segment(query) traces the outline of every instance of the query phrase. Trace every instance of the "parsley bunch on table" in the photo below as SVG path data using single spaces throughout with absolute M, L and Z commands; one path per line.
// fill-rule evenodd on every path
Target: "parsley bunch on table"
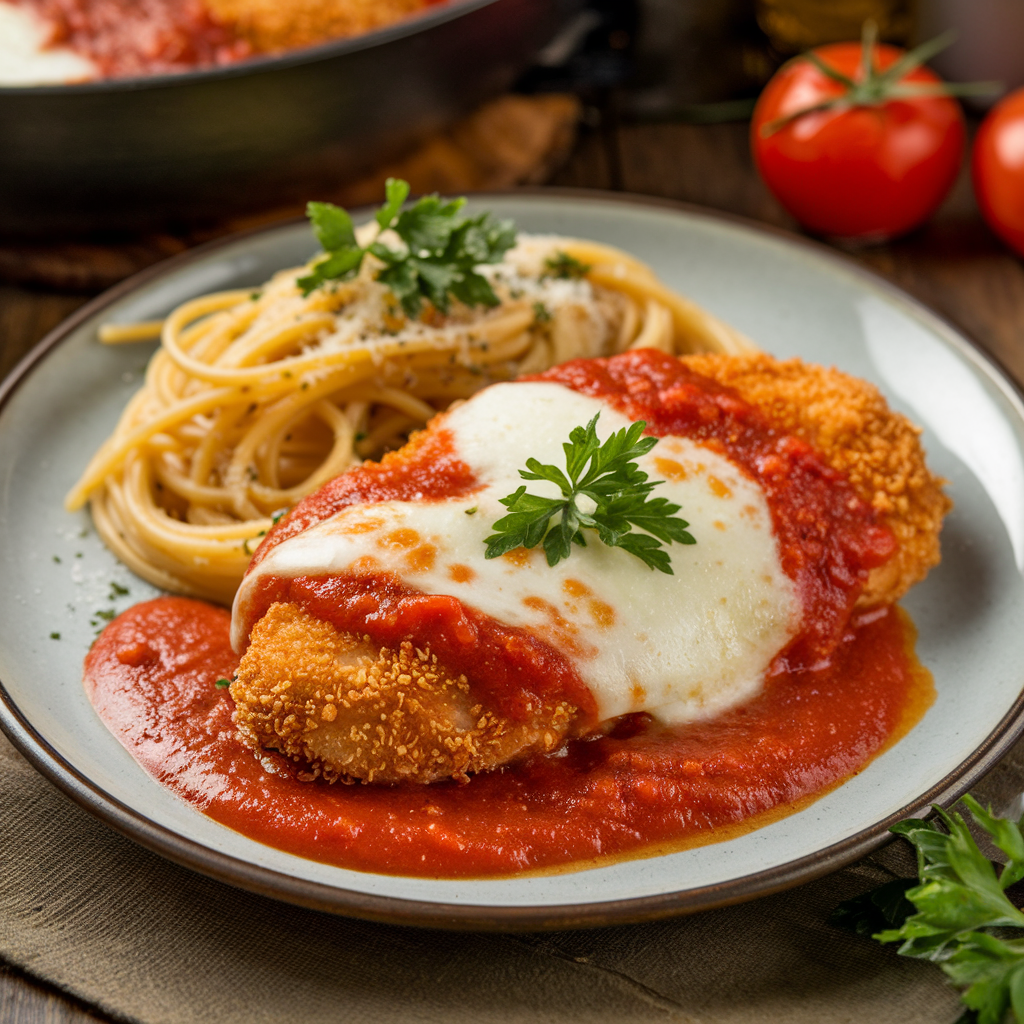
M 891 831 L 908 839 L 917 849 L 919 879 L 897 879 L 837 907 L 831 922 L 884 943 L 900 942 L 899 954 L 936 962 L 955 986 L 965 989 L 961 998 L 968 1009 L 959 1021 L 980 1024 L 1004 1024 L 1009 1012 L 1019 1024 L 1024 1024 L 1024 915 L 1005 894 L 1008 887 L 1024 878 L 1024 839 L 1019 822 L 996 817 L 968 795 L 962 799 L 973 819 L 1007 858 L 998 871 L 976 844 L 962 815 L 935 807 L 938 821 L 909 819 L 894 826 Z
M 418 317 L 425 299 L 446 314 L 453 299 L 470 306 L 495 306 L 500 302 L 488 280 L 475 269 L 480 265 L 500 262 L 517 239 L 513 223 L 484 213 L 472 217 L 462 214 L 466 199 L 443 200 L 436 195 L 422 197 L 408 209 L 402 210 L 410 191 L 407 181 L 389 178 L 386 183 L 386 202 L 374 215 L 381 232 L 392 229 L 403 245 L 396 249 L 378 240 L 365 247 L 358 245 L 351 216 L 344 210 L 330 203 L 310 202 L 306 211 L 325 253 L 297 283 L 305 296 L 332 280 L 349 280 L 357 274 L 368 252 L 384 264 L 375 277 L 392 292 L 409 318 Z
M 596 436 L 597 413 L 586 427 L 579 426 L 570 431 L 569 442 L 562 445 L 566 458 L 565 471 L 531 457 L 519 474 L 524 480 L 549 480 L 561 489 L 562 498 L 549 498 L 528 493 L 525 484 L 500 501 L 510 512 L 493 524 L 494 534 L 486 538 L 486 558 L 494 558 L 520 547 L 530 548 L 542 544 L 551 567 L 571 554 L 572 544 L 586 546 L 583 529 L 594 530 L 604 544 L 626 550 L 654 569 L 673 575 L 668 554 L 662 549 L 662 542 L 695 543 L 685 520 L 675 517 L 681 507 L 661 497 L 648 500 L 649 493 L 663 481 L 650 481 L 635 461 L 658 444 L 658 438 L 642 436 L 646 423 L 640 420 L 615 432 L 602 444 Z M 632 533 L 634 525 L 646 533 Z

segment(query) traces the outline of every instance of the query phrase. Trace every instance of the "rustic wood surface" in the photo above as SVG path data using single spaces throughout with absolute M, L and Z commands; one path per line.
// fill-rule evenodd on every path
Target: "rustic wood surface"
M 995 239 L 978 216 L 966 171 L 946 204 L 930 225 L 899 242 L 849 253 L 854 259 L 897 283 L 960 327 L 1008 369 L 1019 383 L 1024 383 L 1024 266 Z M 744 124 L 704 126 L 664 124 L 607 127 L 588 131 L 579 140 L 564 167 L 551 180 L 558 185 L 621 190 L 671 198 L 715 208 L 788 229 L 797 227 L 761 184 L 751 163 Z M 90 297 L 86 294 L 59 293 L 0 285 L 0 378 L 7 374 L 37 340 Z M 0 1022 L 6 1024 L 80 1024 L 109 1018 L 0 962 Z

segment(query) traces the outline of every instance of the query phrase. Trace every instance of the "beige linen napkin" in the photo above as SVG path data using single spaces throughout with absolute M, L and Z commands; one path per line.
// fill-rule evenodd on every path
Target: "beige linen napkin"
M 642 925 L 547 934 L 496 935 L 431 931 L 359 922 L 278 903 L 194 874 L 142 849 L 78 808 L 41 778 L 0 735 L 0 957 L 112 1014 L 147 1024 L 281 1024 L 493 1024 L 684 1024 L 949 1024 L 959 1015 L 958 999 L 934 966 L 901 958 L 892 950 L 828 927 L 826 918 L 836 903 L 898 875 L 912 874 L 914 863 L 901 842 L 853 867 L 786 893 L 723 910 Z M 1005 808 L 1021 787 L 1024 743 L 991 775 L 977 795 Z

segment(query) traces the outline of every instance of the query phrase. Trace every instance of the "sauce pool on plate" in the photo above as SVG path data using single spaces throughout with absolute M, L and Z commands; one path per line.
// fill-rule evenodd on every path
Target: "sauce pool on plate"
M 903 612 L 891 607 L 865 614 L 850 627 L 827 669 L 771 676 L 759 697 L 714 719 L 670 729 L 655 727 L 645 715 L 623 718 L 611 736 L 570 742 L 561 756 L 543 757 L 476 777 L 467 785 L 349 786 L 302 780 L 293 764 L 272 755 L 261 763 L 235 736 L 230 695 L 215 682 L 232 674 L 238 662 L 229 642 L 230 615 L 222 609 L 186 598 L 164 597 L 133 607 L 106 628 L 86 659 L 85 682 L 90 699 L 105 724 L 149 774 L 211 818 L 255 840 L 303 857 L 356 870 L 433 877 L 494 876 L 659 852 L 708 842 L 825 792 L 852 775 L 913 727 L 933 700 L 931 677 L 913 657 L 914 628 Z
M 254 840 L 307 858 L 357 870 L 430 877 L 481 877 L 576 868 L 721 840 L 798 809 L 856 773 L 918 722 L 933 699 L 932 680 L 913 655 L 914 628 L 897 607 L 854 608 L 869 569 L 890 558 L 896 542 L 868 508 L 808 444 L 781 432 L 733 392 L 687 370 L 675 360 L 650 352 L 572 363 L 536 378 L 546 387 L 601 399 L 661 437 L 688 438 L 726 457 L 763 489 L 783 570 L 794 585 L 804 612 L 799 629 L 771 660 L 759 689 L 707 716 L 663 716 L 658 708 L 608 711 L 603 729 L 571 740 L 552 754 L 537 755 L 458 781 L 385 785 L 330 785 L 306 764 L 262 747 L 258 755 L 240 741 L 233 719 L 234 701 L 216 681 L 232 677 L 238 665 L 227 611 L 197 601 L 168 597 L 138 605 L 107 626 L 85 661 L 85 687 L 101 719 L 148 773 L 205 814 Z M 468 644 L 455 628 L 466 614 L 506 635 L 501 621 L 441 593 L 419 592 L 394 579 L 347 573 L 309 576 L 301 559 L 286 577 L 268 570 L 289 539 L 309 536 L 320 522 L 360 501 L 388 502 L 412 493 L 438 503 L 457 496 L 459 521 L 478 481 L 446 445 L 444 425 L 458 422 L 458 412 L 391 461 L 357 468 L 326 485 L 273 529 L 253 560 L 249 581 L 263 581 L 239 594 L 235 627 L 239 646 L 272 601 L 293 601 L 312 615 L 386 646 L 408 636 L 487 689 L 493 652 L 509 645 L 488 639 Z M 501 662 L 509 700 L 521 692 L 581 686 L 567 655 L 533 635 L 513 673 Z M 494 408 L 507 391 L 493 392 Z M 502 712 L 516 718 L 514 702 Z M 701 616 L 700 602 L 686 614 Z

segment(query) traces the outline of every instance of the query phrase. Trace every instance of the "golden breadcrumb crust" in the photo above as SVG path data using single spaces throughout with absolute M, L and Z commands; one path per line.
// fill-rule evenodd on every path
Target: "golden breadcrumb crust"
M 206 0 L 207 7 L 214 16 L 230 25 L 258 51 L 274 51 L 311 45 L 334 39 L 358 35 L 400 20 L 426 7 L 428 0 Z
M 256 751 L 277 750 L 303 765 L 303 770 L 330 781 L 401 782 L 427 783 L 447 778 L 467 780 L 469 773 L 491 769 L 531 753 L 548 753 L 563 743 L 577 710 L 561 702 L 538 710 L 532 722 L 512 723 L 473 700 L 466 677 L 453 675 L 427 651 L 416 650 L 407 641 L 396 651 L 372 647 L 368 639 L 341 632 L 290 603 L 274 603 L 255 626 L 230 691 L 236 703 L 235 721 L 242 741 Z
M 729 356 L 704 354 L 684 357 L 684 363 L 697 372 L 735 389 L 742 397 L 763 411 L 772 422 L 814 446 L 832 467 L 846 475 L 859 497 L 871 504 L 899 541 L 899 550 L 889 562 L 873 571 L 858 604 L 862 606 L 893 603 L 940 561 L 939 534 L 943 518 L 952 505 L 941 489 L 944 481 L 929 472 L 919 440 L 920 429 L 889 408 L 876 386 L 835 370 L 792 359 L 783 362 L 766 355 Z

